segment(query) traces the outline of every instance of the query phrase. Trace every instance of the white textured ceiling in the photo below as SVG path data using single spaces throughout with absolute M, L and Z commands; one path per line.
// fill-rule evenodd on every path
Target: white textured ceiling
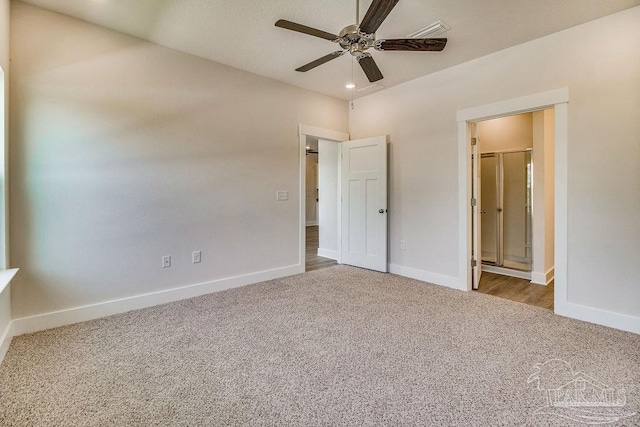
M 352 93 L 343 86 L 351 78 L 352 60 L 350 55 L 345 55 L 306 73 L 293 71 L 299 66 L 339 49 L 338 45 L 325 40 L 275 27 L 276 19 L 285 19 L 334 33 L 355 22 L 356 0 L 66 0 L 26 0 L 31 4 L 68 15 L 175 49 L 311 90 L 344 99 L 350 99 Z M 452 28 L 442 36 L 450 39 L 444 52 L 371 52 L 385 77 L 379 84 L 389 87 L 512 46 L 635 6 L 640 5 L 640 0 L 401 0 L 378 30 L 376 38 L 401 38 L 438 20 L 443 21 Z M 354 78 L 360 89 L 370 85 L 356 62 Z M 360 0 L 361 18 L 372 0 Z M 380 88 L 355 91 L 355 97 L 362 96 Z

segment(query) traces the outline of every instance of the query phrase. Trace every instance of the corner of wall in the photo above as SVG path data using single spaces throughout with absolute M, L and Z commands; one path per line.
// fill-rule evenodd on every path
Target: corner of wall
M 1 365 L 7 353 L 13 337 L 12 328 L 12 322 L 10 322 L 2 333 L 0 333 L 0 365 Z
M 10 301 L 11 299 L 9 286 L 7 285 L 5 289 L 0 291 L 0 364 L 1 364 L 9 348 L 13 335 Z
M 449 276 L 404 266 L 393 264 L 388 264 L 388 272 L 405 277 L 418 280 L 429 283 L 454 289 L 464 291 L 468 291 L 466 280 L 461 279 L 458 277 Z

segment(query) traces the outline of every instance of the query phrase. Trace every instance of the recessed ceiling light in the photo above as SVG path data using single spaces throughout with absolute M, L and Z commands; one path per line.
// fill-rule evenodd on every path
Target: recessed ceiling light
M 346 83 L 345 86 L 347 89 L 354 89 L 356 86 L 357 85 L 351 82 L 348 83 Z
M 441 21 L 438 21 L 413 33 L 407 36 L 409 38 L 430 38 L 443 33 L 449 30 L 450 26 Z

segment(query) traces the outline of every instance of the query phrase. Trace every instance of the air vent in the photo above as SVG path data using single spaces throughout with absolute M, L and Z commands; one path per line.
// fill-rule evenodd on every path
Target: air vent
M 406 37 L 409 38 L 431 38 L 443 33 L 449 30 L 450 28 L 448 25 L 441 21 L 438 21 L 434 23 L 411 34 Z

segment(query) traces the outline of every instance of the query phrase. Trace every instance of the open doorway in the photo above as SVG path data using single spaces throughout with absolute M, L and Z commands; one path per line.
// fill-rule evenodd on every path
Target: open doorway
M 474 244 L 472 238 L 474 213 L 479 207 L 473 204 L 474 196 L 471 185 L 473 154 L 476 149 L 472 143 L 474 135 L 474 123 L 481 121 L 504 116 L 553 108 L 554 126 L 554 160 L 553 164 L 554 176 L 554 252 L 553 257 L 554 263 L 553 311 L 557 314 L 573 317 L 578 316 L 574 304 L 570 304 L 567 299 L 568 293 L 568 218 L 567 214 L 568 200 L 568 135 L 569 113 L 569 90 L 565 87 L 463 109 L 457 112 L 458 134 L 458 167 L 459 237 L 459 272 L 461 280 L 460 289 L 473 290 L 479 278 L 477 273 L 481 268 L 481 263 L 476 262 Z
M 307 136 L 305 149 L 306 181 L 306 195 L 305 202 L 306 212 L 305 271 L 312 271 L 336 265 L 338 256 L 338 211 L 340 146 L 338 142 Z
M 474 288 L 481 292 L 553 310 L 554 291 L 554 108 L 542 110 L 505 116 L 474 122 L 475 144 L 472 164 L 471 185 L 477 207 L 474 211 L 472 237 L 475 261 L 478 265 Z
M 388 249 L 387 242 L 388 230 L 387 209 L 388 167 L 388 149 L 389 139 L 387 135 L 354 140 L 349 140 L 348 134 L 300 125 L 300 197 L 300 270 L 304 273 L 307 254 L 313 255 L 313 246 L 307 251 L 307 215 L 306 211 L 307 199 L 307 146 L 312 147 L 308 142 L 318 139 L 318 243 L 317 256 L 336 260 L 338 264 L 345 264 L 384 272 L 388 271 Z M 328 166 L 323 168 L 323 158 Z
M 300 243 L 299 248 L 300 272 L 309 271 L 330 266 L 340 262 L 339 235 L 340 213 L 338 208 L 339 180 L 340 143 L 349 139 L 349 135 L 341 132 L 304 125 L 300 125 L 299 129 L 300 183 Z M 335 183 L 336 189 L 332 191 L 333 185 L 327 182 L 326 176 L 332 174 L 331 168 L 335 168 Z M 327 239 L 333 237 L 336 247 L 333 252 Z M 330 157 L 335 157 L 334 162 L 330 161 Z M 336 208 L 331 208 L 333 202 Z M 335 224 L 335 230 L 330 223 Z M 327 164 L 332 165 L 328 169 Z

